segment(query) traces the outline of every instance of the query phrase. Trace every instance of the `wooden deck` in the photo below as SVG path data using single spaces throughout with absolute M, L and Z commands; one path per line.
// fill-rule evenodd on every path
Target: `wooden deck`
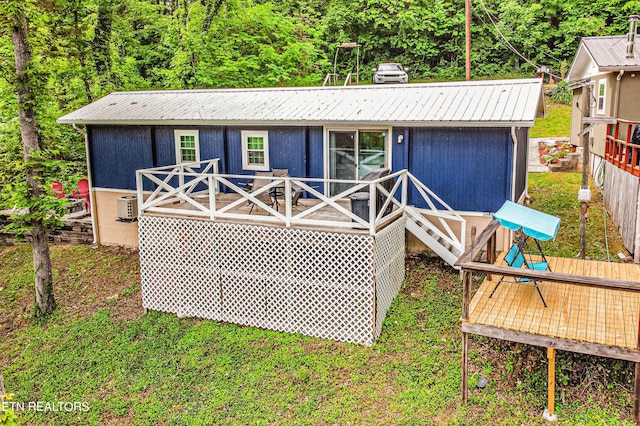
M 635 362 L 633 418 L 640 425 L 640 338 L 638 334 L 640 318 L 640 266 L 636 264 L 611 263 L 570 258 L 547 257 L 552 272 L 508 267 L 503 260 L 505 253 L 496 254 L 496 232 L 501 226 L 494 220 L 485 228 L 472 245 L 460 258 L 457 264 L 462 270 L 463 297 L 461 323 L 462 337 L 462 402 L 468 403 L 469 334 L 474 334 L 548 348 L 548 405 L 544 415 L 553 418 L 555 409 L 555 353 L 557 349 Z M 492 297 L 489 297 L 503 274 L 509 277 L 523 276 L 537 280 L 547 306 L 546 308 L 534 286 L 512 282 L 502 282 Z M 488 274 L 474 293 L 473 274 Z M 477 261 L 486 246 L 486 262 Z
M 492 278 L 484 280 L 470 302 L 468 322 L 462 326 L 471 332 L 483 327 L 506 330 L 512 337 L 522 333 L 579 343 L 585 350 L 577 351 L 599 354 L 598 347 L 622 348 L 634 352 L 638 351 L 638 322 L 640 306 L 640 293 L 543 281 L 538 284 L 548 306 L 545 308 L 538 293 L 533 285 L 510 282 L 502 282 L 493 296 L 488 298 L 501 277 L 494 274 Z M 640 281 L 640 266 L 635 264 L 611 263 L 578 259 L 549 257 L 548 261 L 553 272 L 628 281 Z M 638 357 L 621 350 L 619 358 L 626 359 Z M 503 265 L 504 252 L 495 264 Z

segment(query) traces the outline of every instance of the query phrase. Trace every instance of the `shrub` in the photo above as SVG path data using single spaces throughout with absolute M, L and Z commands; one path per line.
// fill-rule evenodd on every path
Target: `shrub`
M 552 89 L 550 96 L 554 102 L 559 103 L 570 105 L 572 100 L 572 94 L 571 90 L 569 90 L 567 81 L 561 81 Z

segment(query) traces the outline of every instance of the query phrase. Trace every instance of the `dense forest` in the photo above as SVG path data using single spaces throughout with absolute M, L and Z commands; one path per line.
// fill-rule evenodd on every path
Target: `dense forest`
M 379 61 L 398 61 L 409 67 L 412 81 L 464 79 L 464 0 L 285 0 L 277 2 L 257 0 L 4 0 L 0 4 L 0 16 L 6 15 L 7 9 L 19 7 L 25 9 L 29 27 L 28 39 L 33 55 L 27 70 L 35 86 L 33 95 L 42 146 L 54 160 L 45 174 L 76 176 L 83 173 L 84 151 L 82 131 L 54 123 L 59 116 L 113 91 L 147 89 L 319 85 L 328 71 L 332 70 L 336 45 L 342 42 L 355 41 L 361 44 L 361 81 L 370 81 L 372 68 Z M 472 78 L 532 76 L 542 64 L 561 76 L 573 57 L 581 36 L 627 33 L 629 15 L 640 11 L 640 1 L 567 0 L 517 1 L 480 0 L 472 4 Z M 0 17 L 0 183 L 9 185 L 23 166 L 19 124 L 17 116 L 16 76 L 10 25 Z M 343 50 L 337 61 L 343 71 L 355 67 L 355 55 Z

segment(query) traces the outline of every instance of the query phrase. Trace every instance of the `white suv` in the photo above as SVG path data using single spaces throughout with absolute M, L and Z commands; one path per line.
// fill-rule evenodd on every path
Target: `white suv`
M 408 69 L 403 68 L 400 63 L 382 63 L 377 66 L 377 68 L 373 69 L 373 82 L 377 84 L 386 83 L 408 83 L 408 75 L 407 73 Z

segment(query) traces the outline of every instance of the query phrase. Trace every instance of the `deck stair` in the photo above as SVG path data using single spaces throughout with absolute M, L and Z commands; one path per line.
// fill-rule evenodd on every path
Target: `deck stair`
M 405 228 L 415 236 L 430 249 L 454 268 L 459 269 L 455 264 L 465 249 L 465 228 L 466 220 L 412 175 L 408 173 L 408 178 L 428 205 L 428 208 L 422 208 L 406 205 L 404 211 L 406 222 Z M 457 222 L 457 230 L 457 234 L 452 227 Z M 444 208 L 437 208 L 436 203 L 440 204 Z
M 420 214 L 418 210 L 411 207 L 405 208 L 406 223 L 405 227 L 409 231 L 423 243 L 454 268 L 460 269 L 454 266 L 462 252 L 458 245 L 441 231 L 435 227 L 433 223 Z

